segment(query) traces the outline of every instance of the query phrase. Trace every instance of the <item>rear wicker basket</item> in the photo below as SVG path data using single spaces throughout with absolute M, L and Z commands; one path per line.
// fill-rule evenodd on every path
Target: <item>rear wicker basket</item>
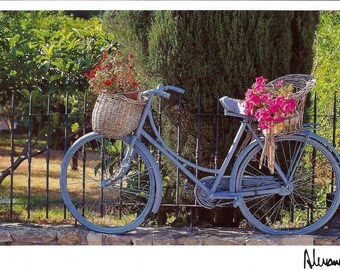
M 92 113 L 92 129 L 96 132 L 110 138 L 116 139 L 120 139 L 126 136 L 132 132 L 136 129 L 140 120 L 141 115 L 143 111 L 145 104 L 144 102 L 130 99 L 120 94 L 110 96 L 103 93 L 99 95 Z
M 259 168 L 261 169 L 265 158 L 266 157 L 269 169 L 272 174 L 274 173 L 275 155 L 275 138 L 284 137 L 292 134 L 297 133 L 303 128 L 303 121 L 304 109 L 306 101 L 307 95 L 316 83 L 315 79 L 311 75 L 295 74 L 291 74 L 276 79 L 265 86 L 274 91 L 281 87 L 274 86 L 279 82 L 283 83 L 279 85 L 286 86 L 293 86 L 293 94 L 291 97 L 296 101 L 296 106 L 294 109 L 283 122 L 277 124 L 273 127 L 263 131 L 265 137 L 265 141 L 264 148 L 260 160 L 260 164 Z
M 276 83 L 283 80 L 282 86 L 287 86 L 291 85 L 294 92 L 292 96 L 296 102 L 296 106 L 287 118 L 282 122 L 275 125 L 270 131 L 270 135 L 277 136 L 275 137 L 286 136 L 291 134 L 298 133 L 302 129 L 303 125 L 303 119 L 304 111 L 307 95 L 316 83 L 315 79 L 311 75 L 295 74 L 291 74 L 276 79 L 267 84 L 266 86 L 275 90 L 280 87 L 275 87 Z

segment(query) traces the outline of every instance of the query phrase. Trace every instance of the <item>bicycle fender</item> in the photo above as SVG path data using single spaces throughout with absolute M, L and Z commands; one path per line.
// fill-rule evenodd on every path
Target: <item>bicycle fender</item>
M 236 192 L 236 176 L 238 171 L 238 167 L 239 167 L 241 162 L 245 156 L 254 146 L 258 144 L 256 140 L 253 140 L 241 153 L 236 160 L 233 167 L 231 174 L 231 179 L 234 181 L 230 181 L 230 191 L 232 192 Z M 334 157 L 338 160 L 338 164 L 340 165 L 340 156 L 339 152 L 335 149 L 335 147 L 324 138 L 312 132 L 309 132 L 308 136 L 313 139 L 321 143 L 326 147 L 327 147 L 329 151 L 333 153 Z M 302 130 L 299 134 L 295 134 L 295 135 L 302 136 L 306 137 L 307 134 Z
M 258 144 L 259 143 L 255 140 L 253 140 L 249 145 L 245 147 L 237 158 L 233 166 L 231 174 L 231 180 L 229 186 L 230 192 L 236 192 L 236 178 L 239 166 L 246 155 L 254 146 Z
M 155 176 L 156 184 L 155 197 L 153 205 L 151 211 L 156 214 L 157 213 L 161 203 L 162 197 L 162 178 L 159 169 L 158 164 L 157 164 L 155 159 L 150 152 L 146 146 L 138 139 L 135 142 L 135 143 L 143 153 L 150 163 Z M 123 140 L 129 143 L 130 143 L 132 139 L 131 135 L 127 136 Z
M 332 152 L 337 159 L 340 165 L 340 155 L 338 151 L 336 149 L 332 144 L 328 142 L 328 140 L 320 136 L 315 133 L 311 132 L 309 136 L 314 139 L 325 145 L 331 153 Z

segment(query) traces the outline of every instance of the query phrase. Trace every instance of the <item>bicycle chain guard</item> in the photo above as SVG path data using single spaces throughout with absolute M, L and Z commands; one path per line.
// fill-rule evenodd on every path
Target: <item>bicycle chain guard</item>
M 217 206 L 218 205 L 222 205 L 226 203 L 220 203 L 220 200 L 216 200 L 210 199 L 208 194 L 199 186 L 195 184 L 194 192 L 195 198 L 197 202 L 201 205 L 206 208 L 211 209 Z M 222 177 L 220 183 L 217 188 L 216 192 L 226 191 L 230 191 L 229 190 L 230 177 Z M 213 185 L 216 180 L 216 176 L 207 176 L 209 177 L 205 177 L 200 180 L 208 189 L 211 189 Z

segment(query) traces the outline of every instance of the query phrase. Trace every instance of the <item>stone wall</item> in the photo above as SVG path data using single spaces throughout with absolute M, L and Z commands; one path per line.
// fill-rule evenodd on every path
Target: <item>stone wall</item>
M 0 245 L 340 245 L 340 229 L 326 230 L 322 230 L 315 234 L 311 235 L 283 236 L 275 236 L 263 234 L 255 230 L 247 230 L 228 228 L 190 228 L 186 227 L 176 228 L 171 227 L 153 228 L 138 228 L 138 229 L 123 235 L 111 235 L 92 232 L 84 228 L 67 225 L 54 226 L 50 225 L 14 224 L 0 224 Z

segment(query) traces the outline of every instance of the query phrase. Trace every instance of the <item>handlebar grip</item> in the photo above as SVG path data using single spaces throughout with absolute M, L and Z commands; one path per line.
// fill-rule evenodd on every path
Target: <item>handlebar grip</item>
M 163 97 L 166 98 L 170 98 L 170 94 L 163 91 L 157 91 L 157 93 L 158 95 Z
M 174 86 L 165 86 L 165 89 L 168 89 L 176 92 L 182 94 L 184 94 L 185 90 L 181 88 Z
M 142 92 L 142 96 L 147 96 L 153 94 L 166 98 L 169 98 L 170 96 L 170 94 L 163 91 L 164 90 L 158 89 L 150 89 Z

